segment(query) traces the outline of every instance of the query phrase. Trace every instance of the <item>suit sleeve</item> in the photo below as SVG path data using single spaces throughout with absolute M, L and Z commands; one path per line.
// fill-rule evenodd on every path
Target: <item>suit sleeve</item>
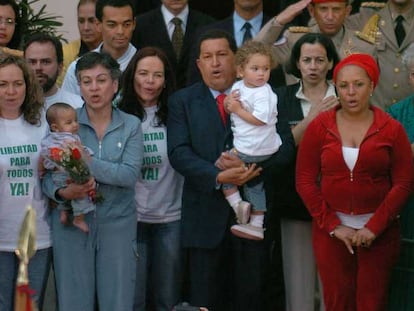
M 197 191 L 206 192 L 210 192 L 216 189 L 216 180 L 219 170 L 213 163 L 205 158 L 201 151 L 196 152 L 193 145 L 193 135 L 187 107 L 185 98 L 178 93 L 176 93 L 169 98 L 169 112 L 167 126 L 167 139 L 169 160 L 172 166 L 186 179 L 185 184 L 195 187 Z

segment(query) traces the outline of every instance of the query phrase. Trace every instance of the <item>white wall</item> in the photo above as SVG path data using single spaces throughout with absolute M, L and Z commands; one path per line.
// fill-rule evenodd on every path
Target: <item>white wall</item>
M 36 13 L 40 7 L 44 4 L 46 4 L 46 8 L 45 11 L 50 14 L 55 15 L 62 16 L 62 18 L 58 20 L 63 23 L 63 25 L 58 32 L 62 33 L 63 37 L 70 41 L 79 38 L 79 35 L 77 27 L 77 19 L 76 8 L 79 0 L 40 0 L 32 6 Z

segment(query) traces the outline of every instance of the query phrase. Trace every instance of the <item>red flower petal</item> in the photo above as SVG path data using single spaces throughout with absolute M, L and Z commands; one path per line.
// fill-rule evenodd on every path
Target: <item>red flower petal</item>
M 79 149 L 75 148 L 73 148 L 72 151 L 72 157 L 76 160 L 80 160 L 82 157 L 81 153 L 80 153 Z
M 49 151 L 50 155 L 49 155 L 52 160 L 55 161 L 60 161 L 61 159 L 61 155 L 62 151 L 61 149 L 56 147 L 51 147 Z

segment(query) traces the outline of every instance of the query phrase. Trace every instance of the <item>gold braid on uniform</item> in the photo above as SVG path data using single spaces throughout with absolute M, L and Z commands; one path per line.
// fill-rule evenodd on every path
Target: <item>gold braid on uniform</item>
M 381 9 L 385 7 L 386 3 L 382 2 L 364 2 L 362 3 L 361 3 L 360 7 L 365 8 L 377 9 Z
M 309 27 L 301 26 L 292 26 L 288 28 L 289 32 L 294 33 L 307 33 L 311 32 L 311 29 Z
M 370 43 L 375 44 L 376 39 L 378 31 L 378 22 L 380 18 L 379 14 L 374 14 L 367 22 L 364 26 L 362 32 L 360 31 L 356 31 L 355 33 L 357 37 L 361 39 Z

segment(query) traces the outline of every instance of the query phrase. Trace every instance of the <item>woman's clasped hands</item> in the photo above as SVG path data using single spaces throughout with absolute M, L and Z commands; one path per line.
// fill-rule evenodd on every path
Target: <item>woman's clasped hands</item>
M 369 228 L 364 227 L 360 229 L 355 229 L 344 225 L 340 225 L 335 228 L 333 232 L 333 236 L 342 241 L 345 245 L 350 253 L 354 254 L 353 247 L 364 247 L 369 248 L 376 237 L 374 233 L 368 229 Z

